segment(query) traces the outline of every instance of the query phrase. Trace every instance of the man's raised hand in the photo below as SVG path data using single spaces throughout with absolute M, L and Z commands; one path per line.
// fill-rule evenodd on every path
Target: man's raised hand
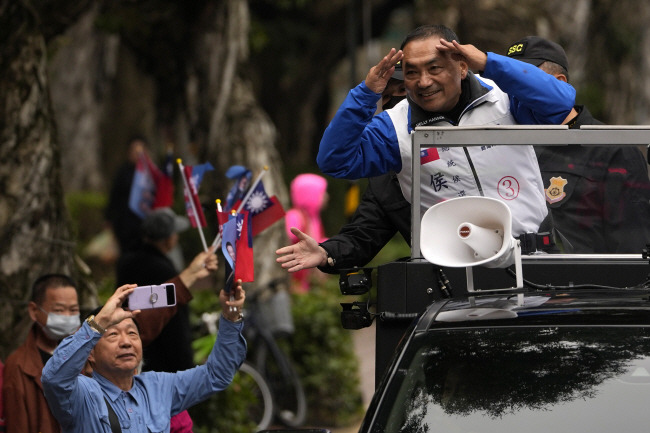
M 395 65 L 403 59 L 403 51 L 392 48 L 386 56 L 380 60 L 378 64 L 371 68 L 366 77 L 365 83 L 368 88 L 376 93 L 382 93 L 386 87 L 395 70 Z

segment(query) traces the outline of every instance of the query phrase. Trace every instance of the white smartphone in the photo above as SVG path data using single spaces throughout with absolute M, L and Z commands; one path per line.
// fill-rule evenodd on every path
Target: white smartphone
M 157 308 L 168 307 L 176 305 L 175 285 L 171 283 L 158 285 L 138 286 L 134 290 L 128 297 L 128 303 L 127 307 L 131 310 L 137 310 Z

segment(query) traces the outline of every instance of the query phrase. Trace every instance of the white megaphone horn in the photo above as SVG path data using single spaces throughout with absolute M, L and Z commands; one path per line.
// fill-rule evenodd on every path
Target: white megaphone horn
M 487 267 L 507 267 L 515 263 L 517 270 L 517 287 L 523 287 L 523 278 L 521 274 L 521 255 L 519 242 L 512 237 L 511 211 L 505 203 L 496 199 L 485 197 L 462 197 L 445 201 L 433 206 L 426 211 L 421 222 L 420 251 L 426 260 L 441 266 L 456 267 L 466 267 L 468 271 L 468 290 L 473 290 L 473 282 L 469 281 L 472 267 L 481 265 Z
M 489 259 L 499 253 L 503 243 L 503 229 L 490 229 L 475 225 L 469 222 L 463 222 L 458 227 L 457 232 L 460 240 L 469 246 L 474 252 L 474 256 L 479 260 Z

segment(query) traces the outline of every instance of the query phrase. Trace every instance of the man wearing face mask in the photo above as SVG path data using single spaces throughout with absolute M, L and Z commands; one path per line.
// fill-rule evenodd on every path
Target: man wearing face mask
M 4 372 L 3 395 L 5 407 L 6 433 L 23 433 L 27 432 L 56 433 L 61 431 L 59 424 L 52 414 L 44 397 L 41 380 L 42 369 L 61 340 L 76 331 L 80 325 L 80 315 L 77 286 L 71 278 L 62 274 L 47 274 L 37 278 L 32 287 L 32 295 L 28 307 L 29 316 L 34 322 L 24 343 L 7 358 Z

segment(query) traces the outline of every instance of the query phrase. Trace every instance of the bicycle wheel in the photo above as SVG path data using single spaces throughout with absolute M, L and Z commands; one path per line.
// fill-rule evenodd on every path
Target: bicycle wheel
M 284 425 L 290 427 L 299 427 L 304 423 L 306 416 L 306 399 L 302 384 L 294 368 L 285 354 L 276 343 L 273 337 L 264 332 L 260 332 L 256 348 L 255 358 L 255 364 L 258 369 L 265 377 L 271 389 L 273 395 L 276 418 Z
M 247 402 L 246 411 L 249 419 L 254 421 L 257 426 L 256 431 L 263 430 L 270 426 L 274 413 L 274 404 L 271 390 L 261 373 L 256 370 L 250 363 L 244 362 L 241 366 L 232 385 L 237 391 L 242 393 Z

